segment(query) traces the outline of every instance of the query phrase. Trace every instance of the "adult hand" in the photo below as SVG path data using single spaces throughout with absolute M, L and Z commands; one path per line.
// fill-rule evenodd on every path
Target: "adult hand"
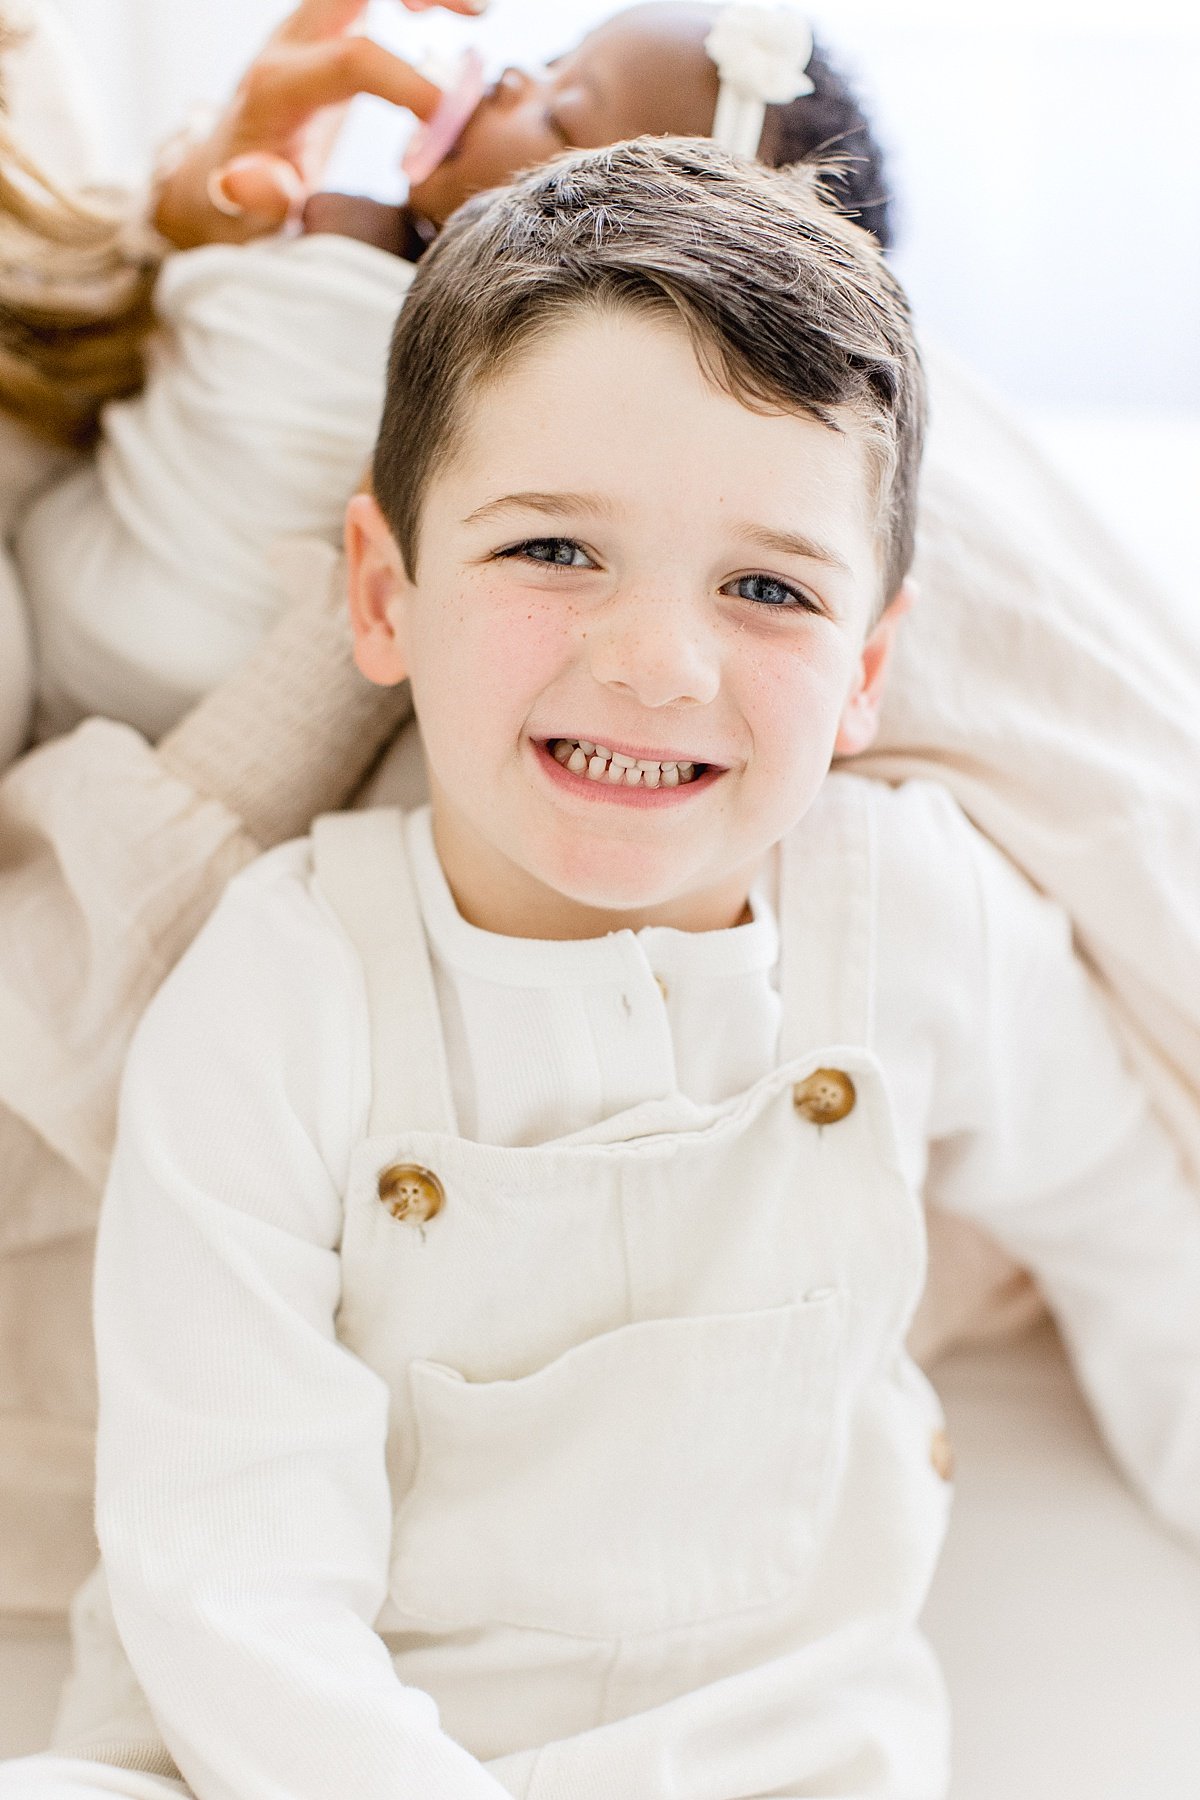
M 160 233 L 181 249 L 212 242 L 241 242 L 276 229 L 300 211 L 336 129 L 337 115 L 329 113 L 360 93 L 374 94 L 428 119 L 441 99 L 441 91 L 411 66 L 368 38 L 348 33 L 365 8 L 366 0 L 303 0 L 272 35 L 242 79 L 233 98 L 204 137 L 187 145 L 160 177 L 153 205 L 153 222 Z M 482 9 L 477 0 L 433 0 L 452 11 L 473 14 Z M 412 11 L 424 10 L 430 0 L 405 0 Z

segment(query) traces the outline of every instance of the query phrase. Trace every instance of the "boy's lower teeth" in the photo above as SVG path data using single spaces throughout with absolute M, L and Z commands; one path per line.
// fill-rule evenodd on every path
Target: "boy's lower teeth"
M 633 759 L 584 742 L 569 740 L 553 740 L 549 747 L 556 761 L 571 771 L 599 783 L 612 785 L 643 786 L 650 789 L 685 785 L 694 780 L 699 766 L 691 763 L 659 763 Z

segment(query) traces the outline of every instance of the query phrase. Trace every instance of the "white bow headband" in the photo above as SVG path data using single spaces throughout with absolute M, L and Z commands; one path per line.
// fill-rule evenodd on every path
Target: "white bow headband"
M 723 7 L 705 41 L 705 49 L 717 68 L 720 84 L 712 138 L 732 154 L 753 157 L 759 148 L 767 104 L 780 104 L 814 91 L 814 83 L 805 72 L 813 52 L 812 32 L 806 20 L 791 7 L 737 2 Z

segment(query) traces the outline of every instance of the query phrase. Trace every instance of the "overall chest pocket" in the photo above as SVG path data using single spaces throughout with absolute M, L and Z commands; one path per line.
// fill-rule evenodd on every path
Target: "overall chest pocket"
M 474 1383 L 442 1364 L 416 1361 L 409 1369 L 418 1448 L 414 1481 L 397 1512 L 391 1597 L 408 1617 L 455 1629 L 497 1623 L 605 1640 L 668 1630 L 776 1601 L 803 1581 L 817 1546 L 830 1476 L 844 1303 L 836 1290 L 824 1290 L 804 1300 L 766 1311 L 637 1322 L 589 1339 L 526 1378 Z

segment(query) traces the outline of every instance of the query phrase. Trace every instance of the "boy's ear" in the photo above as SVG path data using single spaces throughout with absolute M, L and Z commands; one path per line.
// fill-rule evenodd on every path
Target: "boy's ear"
M 906 581 L 895 594 L 866 638 L 860 658 L 854 685 L 844 707 L 835 744 L 835 755 L 850 756 L 865 751 L 874 740 L 878 729 L 879 717 L 894 640 L 901 621 L 917 599 L 917 590 L 914 582 Z
M 354 641 L 354 657 L 360 672 L 380 686 L 395 685 L 406 678 L 408 671 L 401 631 L 405 599 L 411 586 L 394 536 L 373 494 L 359 493 L 352 497 L 346 509 L 344 538 L 347 561 L 348 601 Z

